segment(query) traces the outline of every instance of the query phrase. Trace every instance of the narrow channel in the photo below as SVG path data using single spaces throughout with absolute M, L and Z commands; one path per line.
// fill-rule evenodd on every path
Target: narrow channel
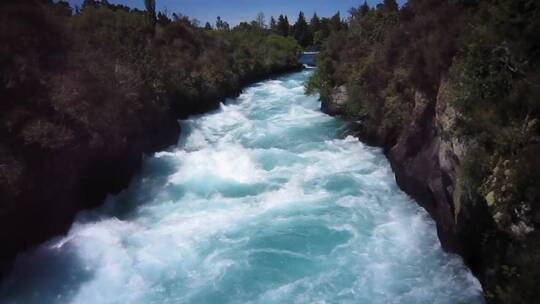
M 67 236 L 57 238 L 18 258 L 13 271 L 0 285 L 0 303 L 308 303 L 482 303 L 481 287 L 458 256 L 444 253 L 437 238 L 435 225 L 424 210 L 398 188 L 392 171 L 381 150 L 367 146 L 347 134 L 347 122 L 320 113 L 318 97 L 304 95 L 304 83 L 311 72 L 307 70 L 252 85 L 237 98 L 226 102 L 218 111 L 182 121 L 182 136 L 175 148 L 147 157 L 143 171 L 127 190 L 109 199 L 98 209 L 81 213 Z

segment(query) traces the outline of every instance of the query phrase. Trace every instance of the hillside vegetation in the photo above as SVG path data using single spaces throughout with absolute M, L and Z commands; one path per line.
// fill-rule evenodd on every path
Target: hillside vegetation
M 319 92 L 323 101 L 331 101 L 336 87 L 345 87 L 348 94 L 340 113 L 360 121 L 360 135 L 371 143 L 384 146 L 388 152 L 398 143 L 406 128 L 423 129 L 425 124 L 437 123 L 440 142 L 447 140 L 465 146 L 455 178 L 452 205 L 454 233 L 465 243 L 465 248 L 458 248 L 483 284 L 487 301 L 494 303 L 537 303 L 539 294 L 536 286 L 540 280 L 540 246 L 538 229 L 540 220 L 540 2 L 528 0 L 409 0 L 400 10 L 393 0 L 386 0 L 374 9 L 365 4 L 351 10 L 348 29 L 334 33 L 327 40 L 318 59 L 318 69 L 307 85 L 308 92 Z M 455 116 L 448 132 L 440 132 L 448 122 L 444 120 L 438 107 L 442 100 L 447 100 Z M 427 132 L 419 142 L 404 142 L 409 146 L 420 146 L 432 136 Z M 423 99 L 428 100 L 427 109 L 419 116 Z M 441 214 L 436 207 L 432 214 Z
M 242 86 L 269 75 L 298 68 L 297 58 L 301 49 L 295 40 L 254 27 L 205 29 L 195 26 L 195 22 L 184 16 L 174 14 L 172 19 L 160 12 L 156 14 L 154 1 L 146 1 L 147 11 L 142 11 L 119 5 L 111 5 L 106 1 L 86 1 L 80 10 L 74 11 L 64 1 L 28 0 L 22 1 L 5 1 L 0 4 L 0 151 L 0 241 L 3 245 L 0 255 L 0 265 L 4 265 L 19 251 L 66 230 L 78 210 L 101 203 L 108 192 L 117 191 L 124 187 L 140 164 L 142 155 L 175 143 L 179 132 L 178 118 L 216 108 L 225 97 L 239 93 Z

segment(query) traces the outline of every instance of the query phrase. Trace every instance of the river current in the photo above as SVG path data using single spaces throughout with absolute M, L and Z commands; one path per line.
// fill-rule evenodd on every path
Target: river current
M 251 85 L 237 98 L 229 100 L 217 111 L 182 121 L 182 135 L 176 147 L 147 157 L 141 173 L 124 192 L 108 198 L 103 207 L 81 213 L 67 235 L 51 240 L 32 251 L 19 256 L 11 274 L 0 283 L 0 303 L 89 303 L 213 303 L 430 303 L 482 303 L 481 287 L 458 256 L 444 253 L 437 238 L 435 225 L 424 210 L 398 188 L 390 166 L 380 149 L 367 146 L 347 134 L 348 123 L 321 113 L 317 96 L 305 96 L 303 84 L 312 72 L 304 71 Z

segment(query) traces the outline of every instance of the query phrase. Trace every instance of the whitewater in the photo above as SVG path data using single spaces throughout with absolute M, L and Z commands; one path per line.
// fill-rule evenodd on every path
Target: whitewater
M 112 303 L 327 303 L 483 303 L 481 287 L 458 256 L 443 252 L 436 234 L 435 224 L 421 207 L 398 188 L 391 168 L 380 149 L 366 146 L 350 135 L 348 123 L 321 113 L 318 97 L 304 95 L 304 83 L 312 72 L 304 71 L 251 85 L 237 98 L 228 100 L 215 112 L 181 121 L 182 135 L 175 147 L 146 157 L 140 174 L 124 192 L 108 198 L 102 207 L 80 213 L 67 235 L 56 238 L 18 257 L 12 272 L 0 284 L 0 303 L 86 303 L 90 304 Z

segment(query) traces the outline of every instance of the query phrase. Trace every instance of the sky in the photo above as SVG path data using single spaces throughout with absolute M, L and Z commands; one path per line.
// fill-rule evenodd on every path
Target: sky
M 214 24 L 217 16 L 221 16 L 223 20 L 232 25 L 236 25 L 243 21 L 250 21 L 254 19 L 259 12 L 263 12 L 268 22 L 271 16 L 288 15 L 290 21 L 295 21 L 301 9 L 309 19 L 315 11 L 320 16 L 324 16 L 328 17 L 334 15 L 337 11 L 341 12 L 342 17 L 346 17 L 349 8 L 360 5 L 365 0 L 156 0 L 158 9 L 162 11 L 166 9 L 170 14 L 175 13 L 180 13 L 199 20 L 203 23 L 207 21 Z M 109 0 L 110 3 L 123 4 L 132 7 L 144 8 L 144 0 Z M 68 0 L 72 6 L 81 4 L 84 0 Z M 379 0 L 368 0 L 368 3 L 373 6 L 380 2 Z M 401 5 L 406 0 L 398 0 Z

